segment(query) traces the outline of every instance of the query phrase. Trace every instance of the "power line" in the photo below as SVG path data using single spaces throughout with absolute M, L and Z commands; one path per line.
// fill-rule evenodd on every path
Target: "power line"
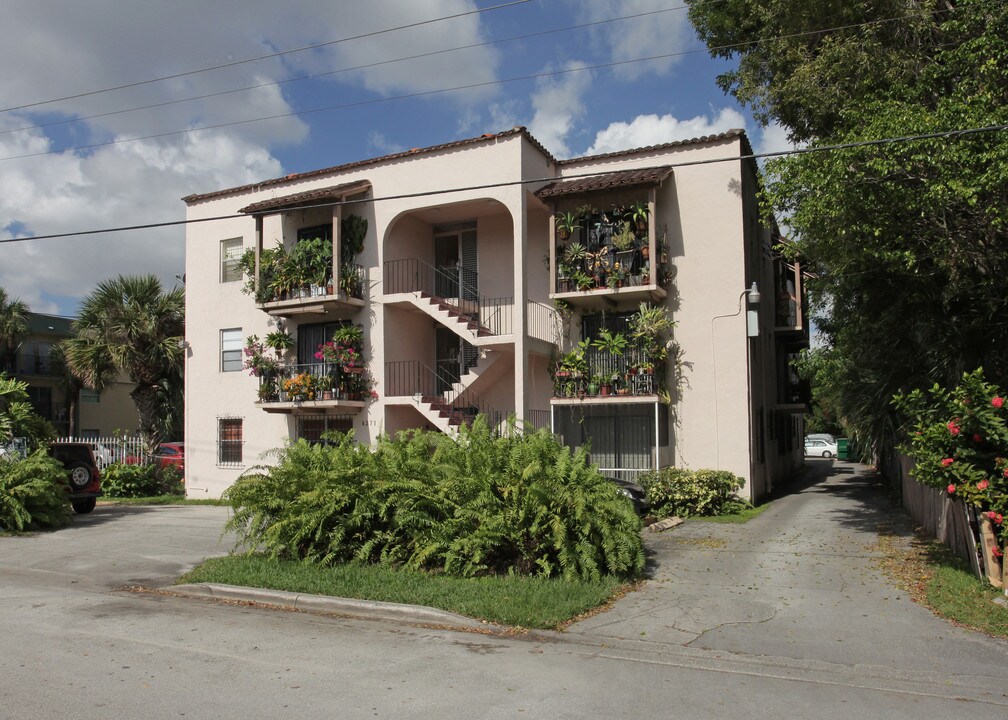
M 255 118 L 240 120 L 128 138 L 119 138 L 99 143 L 66 147 L 59 150 L 50 150 L 11 156 L 0 157 L 0 162 L 56 154 L 68 151 L 89 150 L 116 145 L 242 125 L 307 115 L 335 110 L 379 104 L 396 100 L 410 99 L 517 82 L 665 59 L 706 51 L 701 50 L 666 53 L 645 57 L 536 73 L 497 80 L 493 80 L 407 94 L 370 99 Z M 745 47 L 764 43 L 861 27 L 904 19 L 910 15 L 802 32 L 781 36 L 709 48 L 713 50 Z
M 886 145 L 903 142 L 944 138 L 963 138 L 982 133 L 1008 130 L 1008 124 L 988 126 L 893 137 L 769 152 L 745 154 L 725 157 L 667 163 L 668 167 L 676 168 L 786 156 L 807 154 Z M 442 195 L 454 193 L 594 177 L 612 173 L 610 169 L 602 171 L 475 185 L 392 195 L 370 198 L 367 202 L 379 202 Z M 239 218 L 249 216 L 238 214 L 153 223 L 17 238 L 0 239 L 0 243 L 23 242 L 33 240 L 53 239 L 174 226 L 178 226 Z M 360 200 L 327 202 L 312 205 L 298 206 L 299 210 L 357 204 Z
M 413 28 L 448 20 L 528 3 L 532 0 L 514 0 L 501 4 L 472 10 L 376 31 L 369 32 L 325 42 L 277 52 L 199 69 L 172 74 L 102 89 L 84 92 L 53 99 L 38 101 L 1 109 L 0 113 L 29 108 L 52 103 L 110 92 L 198 74 L 214 70 L 227 68 L 333 45 L 354 40 L 363 39 L 401 30 Z
M 0 130 L 0 135 L 75 123 L 88 120 L 156 108 L 270 87 L 278 86 L 386 65 L 421 59 L 454 52 L 538 37 L 603 25 L 630 19 L 636 19 L 686 9 L 686 4 L 671 7 L 567 26 L 464 45 L 397 58 L 342 68 L 325 72 L 300 76 L 221 91 L 90 115 L 20 127 Z M 705 4 L 712 4 L 726 0 L 708 0 Z M 703 49 L 688 52 L 704 52 Z

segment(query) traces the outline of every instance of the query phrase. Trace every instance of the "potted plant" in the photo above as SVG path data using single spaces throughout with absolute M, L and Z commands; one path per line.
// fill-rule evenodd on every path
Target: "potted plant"
M 563 261 L 574 270 L 579 270 L 584 267 L 584 263 L 587 258 L 587 251 L 584 245 L 577 241 L 572 241 L 565 249 L 563 253 Z
M 631 251 L 636 241 L 636 235 L 629 221 L 623 222 L 619 231 L 613 234 L 612 239 L 612 244 L 618 252 L 624 252 Z
M 576 271 L 572 280 L 578 291 L 587 291 L 596 285 L 594 277 L 580 271 Z
M 627 216 L 630 222 L 634 224 L 638 232 L 644 233 L 647 229 L 650 209 L 647 201 L 640 200 L 634 203 L 627 208 Z
M 556 215 L 555 222 L 556 234 L 561 241 L 566 241 L 573 235 L 575 231 L 581 228 L 579 223 L 580 217 L 577 213 L 569 211 Z
M 622 356 L 628 344 L 626 336 L 619 332 L 613 333 L 607 328 L 603 328 L 595 340 L 592 345 L 599 350 L 614 356 Z
M 368 227 L 368 221 L 360 216 L 352 214 L 342 220 L 340 226 L 341 236 L 340 240 L 341 252 L 341 266 L 353 262 L 355 256 L 362 251 Z

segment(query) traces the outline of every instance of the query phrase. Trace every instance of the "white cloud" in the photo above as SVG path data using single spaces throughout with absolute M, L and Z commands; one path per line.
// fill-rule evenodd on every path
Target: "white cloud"
M 660 10 L 669 10 L 643 16 L 601 25 L 591 31 L 592 43 L 605 48 L 610 62 L 618 62 L 673 53 L 685 49 L 690 37 L 690 26 L 685 8 L 681 6 L 671 8 L 667 0 L 568 0 L 568 4 L 583 20 L 598 21 Z M 613 71 L 616 76 L 625 79 L 636 79 L 650 72 L 660 75 L 666 74 L 677 61 L 676 56 L 641 63 L 633 62 L 615 66 Z
M 754 150 L 757 154 L 787 151 L 803 146 L 792 143 L 788 137 L 788 130 L 774 122 L 762 128 L 760 138 Z
M 183 218 L 182 196 L 282 175 L 274 149 L 306 141 L 310 130 L 307 121 L 293 115 L 299 84 L 270 84 L 311 73 L 484 41 L 480 14 L 208 72 L 181 75 L 166 81 L 0 113 L 0 234 L 40 235 Z M 373 0 L 368 3 L 334 3 L 327 0 L 281 3 L 264 0 L 177 0 L 171 3 L 123 3 L 119 0 L 50 0 L 5 6 L 0 65 L 9 69 L 0 85 L 0 109 L 171 75 L 475 9 L 474 0 Z M 90 292 L 98 280 L 121 273 L 156 272 L 170 286 L 184 264 L 183 227 L 0 245 L 0 285 L 38 310 L 56 310 L 42 293 L 75 298 Z M 408 93 L 493 80 L 500 61 L 496 49 L 484 48 L 332 75 L 330 89 L 350 82 L 384 94 Z M 232 122 L 229 127 L 15 160 L 2 158 Z M 88 119 L 74 124 L 10 133 L 3 130 L 154 104 L 161 107 Z M 258 85 L 256 89 L 173 104 L 166 101 Z M 371 144 L 391 150 L 396 143 L 375 132 Z M 324 104 L 339 104 L 339 96 L 331 91 Z M 269 116 L 272 120 L 248 123 L 244 119 Z M 443 102 L 465 102 L 461 94 Z
M 374 130 L 368 134 L 368 141 L 369 145 L 381 154 L 393 154 L 401 152 L 408 148 L 404 145 L 392 142 L 381 132 Z
M 592 72 L 583 70 L 539 79 L 531 99 L 534 115 L 529 124 L 529 131 L 549 150 L 558 158 L 568 157 L 569 153 L 567 138 L 578 119 L 584 115 L 585 109 L 582 99 L 583 95 L 590 89 L 592 81 Z M 585 63 L 571 62 L 564 68 L 568 70 L 584 67 Z
M 684 120 L 680 120 L 668 114 L 660 116 L 655 114 L 640 115 L 629 122 L 615 122 L 598 132 L 592 145 L 585 151 L 586 155 L 600 154 L 694 138 L 719 133 L 736 128 L 745 128 L 745 119 L 740 112 L 732 108 L 723 108 L 714 117 L 700 116 Z

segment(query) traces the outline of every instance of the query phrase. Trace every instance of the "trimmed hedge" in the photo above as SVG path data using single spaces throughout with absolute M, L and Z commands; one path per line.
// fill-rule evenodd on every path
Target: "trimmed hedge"
M 693 470 L 670 467 L 641 475 L 639 480 L 651 503 L 651 511 L 658 517 L 677 516 L 681 517 L 721 515 L 752 506 L 735 494 L 744 486 L 744 479 L 727 471 L 705 469 Z
M 101 474 L 103 495 L 112 498 L 126 498 L 149 497 L 168 495 L 184 495 L 184 487 L 181 473 L 175 468 L 171 466 L 164 467 L 154 464 L 133 465 L 116 463 L 106 467 Z

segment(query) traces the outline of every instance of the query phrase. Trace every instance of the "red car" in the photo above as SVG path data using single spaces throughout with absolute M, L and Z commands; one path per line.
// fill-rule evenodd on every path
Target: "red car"
M 154 456 L 157 462 L 163 467 L 174 466 L 184 475 L 185 459 L 185 448 L 183 442 L 168 442 L 160 444 Z

